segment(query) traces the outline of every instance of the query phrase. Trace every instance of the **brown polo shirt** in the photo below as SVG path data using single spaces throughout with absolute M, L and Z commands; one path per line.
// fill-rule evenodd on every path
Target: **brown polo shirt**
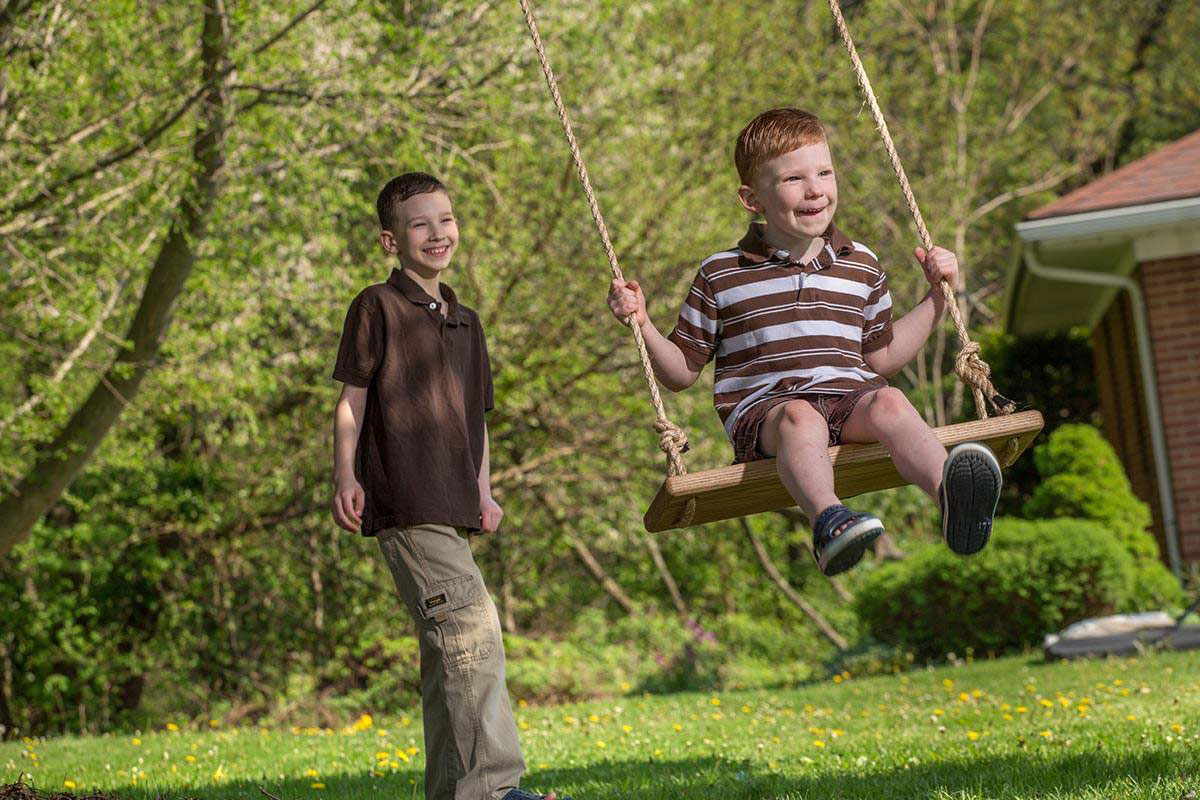
M 480 523 L 479 471 L 482 461 L 485 426 L 484 413 L 493 408 L 493 385 L 484 335 L 477 313 L 459 303 L 453 291 L 443 284 L 441 290 L 448 307 L 444 317 L 436 301 L 400 269 L 394 269 L 386 282 L 365 288 L 352 302 L 346 318 L 333 376 L 338 381 L 369 389 L 356 450 L 355 473 L 365 492 L 362 533 L 369 536 L 384 528 L 436 523 L 478 530 Z

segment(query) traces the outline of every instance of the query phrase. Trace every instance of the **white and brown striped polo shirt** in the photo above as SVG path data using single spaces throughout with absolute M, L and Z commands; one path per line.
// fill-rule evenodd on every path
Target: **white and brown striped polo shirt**
M 669 339 L 679 346 L 692 369 L 698 369 L 715 356 L 714 405 L 731 439 L 738 419 L 755 403 L 785 394 L 819 393 L 840 394 L 870 386 L 886 386 L 886 380 L 866 366 L 863 355 L 888 344 L 892 340 L 891 303 L 886 277 L 872 251 L 830 226 L 823 235 L 825 247 L 813 260 L 802 264 L 791 260 L 788 252 L 771 248 L 764 239 L 765 224 L 754 223 L 735 249 L 714 254 L 703 261 Z

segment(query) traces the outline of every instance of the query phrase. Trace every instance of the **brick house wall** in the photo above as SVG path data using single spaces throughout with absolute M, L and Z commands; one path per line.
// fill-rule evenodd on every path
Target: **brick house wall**
M 1200 253 L 1183 257 L 1140 263 L 1140 281 L 1145 297 L 1171 473 L 1183 561 L 1200 562 Z
M 1092 331 L 1095 375 L 1104 435 L 1113 447 L 1129 479 L 1134 494 L 1149 506 L 1152 516 L 1152 530 L 1164 560 L 1167 552 L 1164 528 L 1152 447 L 1130 298 L 1127 292 L 1119 292 L 1099 323 Z

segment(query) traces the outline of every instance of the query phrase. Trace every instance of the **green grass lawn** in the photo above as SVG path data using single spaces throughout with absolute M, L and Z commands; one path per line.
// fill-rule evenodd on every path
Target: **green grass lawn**
M 886 677 L 836 679 L 794 690 L 626 697 L 578 705 L 516 709 L 529 767 L 528 788 L 565 790 L 579 800 L 596 798 L 1099 798 L 1179 800 L 1200 789 L 1200 653 L 1167 653 L 1141 658 L 1048 665 L 1029 658 L 1013 658 Z M 137 734 L 13 742 L 0 745 L 0 779 L 7 784 L 24 774 L 41 790 L 85 792 L 96 788 L 130 797 L 264 798 L 260 788 L 279 798 L 422 798 L 422 744 L 419 718 L 362 719 L 356 729 L 178 729 L 166 719 L 159 730 Z

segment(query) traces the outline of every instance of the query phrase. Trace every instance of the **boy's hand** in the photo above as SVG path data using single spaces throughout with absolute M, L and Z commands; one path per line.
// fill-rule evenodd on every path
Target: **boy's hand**
M 361 517 L 365 503 L 365 494 L 363 489 L 356 479 L 352 478 L 337 485 L 332 503 L 333 516 L 338 525 L 349 532 L 357 532 L 362 521 Z
M 919 247 L 914 250 L 915 258 L 921 263 L 928 281 L 932 287 L 937 288 L 941 280 L 945 279 L 953 290 L 958 290 L 958 264 L 956 255 L 952 252 L 935 245 L 927 254 L 924 249 Z
M 496 533 L 504 514 L 503 510 L 495 500 L 489 495 L 481 499 L 481 528 L 484 533 Z
M 613 278 L 607 300 L 611 310 L 616 317 L 624 323 L 631 314 L 636 314 L 635 322 L 640 328 L 647 320 L 645 300 L 639 285 L 637 281 L 623 281 Z

